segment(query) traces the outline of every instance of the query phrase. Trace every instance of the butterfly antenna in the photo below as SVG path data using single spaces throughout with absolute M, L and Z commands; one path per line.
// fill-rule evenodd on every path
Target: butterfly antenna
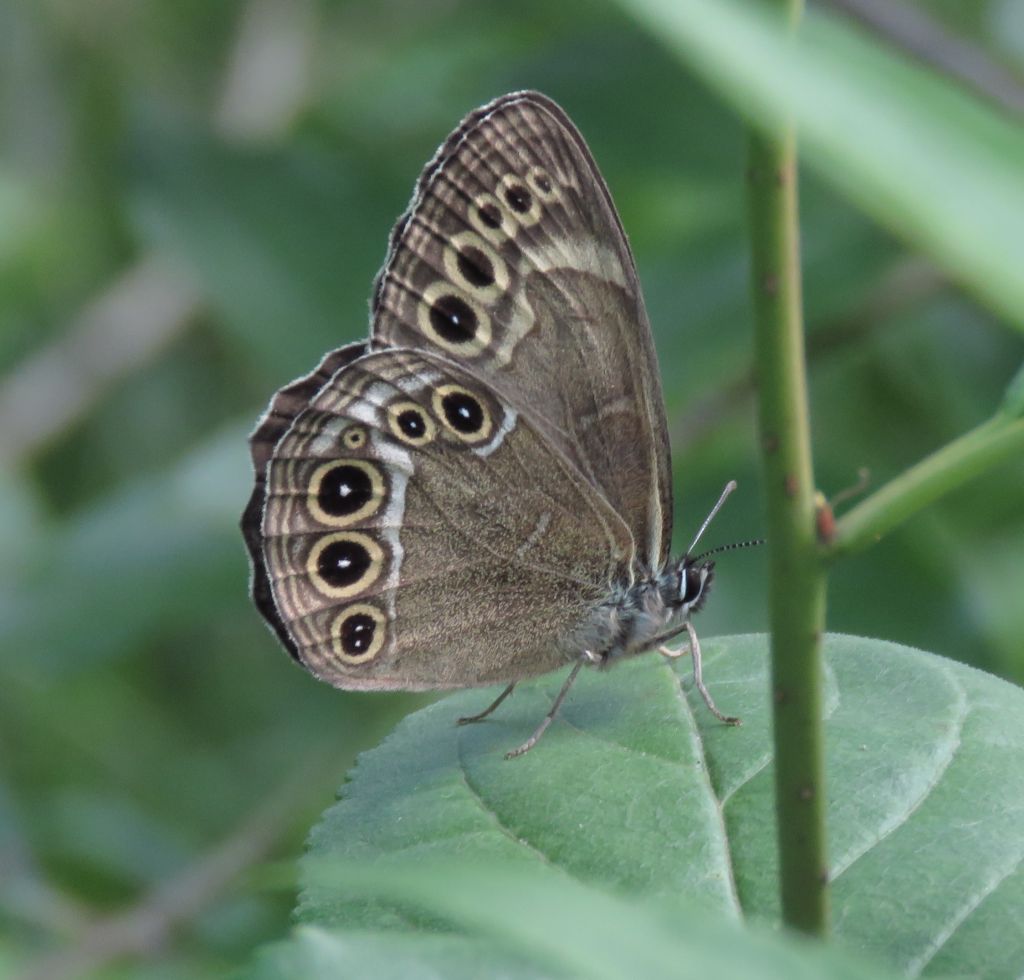
M 708 556 L 726 551 L 759 546 L 765 544 L 766 540 L 762 538 L 727 544 L 718 546 L 693 557 L 691 561 L 695 563 Z
M 725 486 L 717 502 L 703 522 L 686 552 L 689 555 L 702 536 L 706 529 L 717 514 L 730 494 L 737 488 L 737 484 L 735 480 L 730 480 Z

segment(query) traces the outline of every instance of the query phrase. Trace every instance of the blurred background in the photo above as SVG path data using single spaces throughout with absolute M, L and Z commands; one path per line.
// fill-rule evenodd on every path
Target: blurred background
M 46 975 L 197 977 L 245 964 L 253 947 L 287 932 L 293 893 L 265 888 L 251 872 L 269 860 L 291 861 L 358 752 L 374 743 L 423 698 L 338 693 L 306 676 L 281 652 L 247 599 L 247 566 L 236 522 L 251 489 L 246 436 L 275 389 L 313 367 L 324 351 L 366 335 L 369 286 L 422 165 L 466 111 L 510 89 L 537 87 L 563 104 L 589 141 L 631 235 L 657 338 L 674 446 L 677 546 L 683 547 L 729 477 L 741 484 L 708 536 L 708 546 L 762 533 L 752 394 L 744 188 L 744 134 L 740 121 L 615 7 L 600 3 L 332 2 L 325 0 L 3 0 L 0 4 L 0 777 L 0 977 L 40 962 Z M 817 481 L 830 496 L 855 482 L 863 466 L 875 487 L 990 415 L 1024 355 L 1024 343 L 805 171 L 802 186 L 803 247 Z M 830 582 L 829 628 L 916 645 L 1024 683 L 1024 466 L 1015 464 L 961 489 L 865 554 L 841 563 Z M 932 0 L 914 5 L 845 0 L 832 6 L 855 28 L 934 62 L 1009 114 L 1023 108 L 1024 4 L 1018 0 Z M 764 555 L 752 550 L 722 557 L 715 593 L 699 624 L 704 635 L 765 629 Z

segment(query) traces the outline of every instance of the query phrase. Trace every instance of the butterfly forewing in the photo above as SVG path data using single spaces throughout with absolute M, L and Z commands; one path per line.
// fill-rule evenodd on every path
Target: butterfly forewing
M 545 438 L 606 498 L 634 535 L 634 565 L 643 571 L 659 567 L 665 557 L 671 533 L 671 497 L 669 448 L 656 359 L 631 252 L 606 187 L 580 134 L 556 104 L 536 93 L 518 93 L 501 98 L 470 115 L 448 139 L 423 173 L 409 209 L 394 229 L 389 253 L 373 293 L 373 343 L 432 349 L 472 370 L 511 404 L 528 408 Z

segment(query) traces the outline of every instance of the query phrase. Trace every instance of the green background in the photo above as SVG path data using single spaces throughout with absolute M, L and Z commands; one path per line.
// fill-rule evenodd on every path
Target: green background
M 759 536 L 762 526 L 752 395 L 742 127 L 736 116 L 617 8 L 591 3 L 371 3 L 9 0 L 0 6 L 0 677 L 0 974 L 46 950 L 68 950 L 78 968 L 105 915 L 138 914 L 135 955 L 106 971 L 188 977 L 248 962 L 251 947 L 286 934 L 293 893 L 269 890 L 243 873 L 269 859 L 292 860 L 357 752 L 376 743 L 421 698 L 340 694 L 304 675 L 280 652 L 246 599 L 246 562 L 236 523 L 251 485 L 245 436 L 275 388 L 312 368 L 323 351 L 366 335 L 368 288 L 421 166 L 465 111 L 510 89 L 536 87 L 561 102 L 580 127 L 609 183 L 635 250 L 660 354 L 675 460 L 677 546 L 683 547 L 729 477 L 741 484 L 709 534 L 708 545 Z M 1024 355 L 1022 340 L 806 171 L 800 192 L 817 484 L 833 495 L 869 466 L 875 487 L 990 415 Z M 829 629 L 909 643 L 1024 683 L 1024 466 L 1015 463 L 961 489 L 872 549 L 838 564 L 830 584 Z M 722 557 L 712 600 L 697 622 L 704 636 L 765 629 L 764 554 L 746 550 Z M 1024 54 L 1024 13 L 1019 2 L 925 3 L 920 8 L 1013 74 Z

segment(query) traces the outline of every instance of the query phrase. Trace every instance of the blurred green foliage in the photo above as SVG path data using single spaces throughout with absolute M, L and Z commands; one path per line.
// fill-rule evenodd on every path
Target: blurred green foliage
M 273 391 L 333 348 L 367 333 L 366 300 L 390 230 L 424 161 L 465 111 L 509 89 L 537 87 L 563 104 L 584 133 L 611 187 L 634 245 L 658 344 L 675 447 L 678 541 L 687 538 L 728 477 L 741 482 L 708 543 L 756 537 L 761 525 L 750 386 L 742 123 L 615 7 L 592 3 L 340 2 L 305 0 L 3 0 L 0 7 L 0 545 L 6 558 L 0 576 L 0 975 L 45 950 L 80 950 L 98 918 L 132 907 L 189 870 L 209 870 L 269 802 L 250 861 L 292 856 L 357 752 L 377 741 L 417 699 L 337 693 L 292 667 L 246 599 L 246 564 L 236 524 L 250 484 L 245 435 Z M 868 465 L 875 486 L 990 415 L 1024 356 L 1024 342 L 821 183 L 804 174 L 802 215 L 817 481 L 828 494 L 843 489 Z M 829 628 L 924 647 L 1024 683 L 1024 466 L 1016 463 L 958 491 L 867 553 L 842 562 L 831 577 Z M 198 887 L 138 938 L 124 971 L 163 977 L 202 975 L 246 962 L 253 946 L 286 933 L 292 896 L 236 884 Z M 921 7 L 1010 69 L 1024 53 L 1024 12 L 1011 0 L 922 3 Z M 723 562 L 703 634 L 764 628 L 763 555 L 741 551 Z

